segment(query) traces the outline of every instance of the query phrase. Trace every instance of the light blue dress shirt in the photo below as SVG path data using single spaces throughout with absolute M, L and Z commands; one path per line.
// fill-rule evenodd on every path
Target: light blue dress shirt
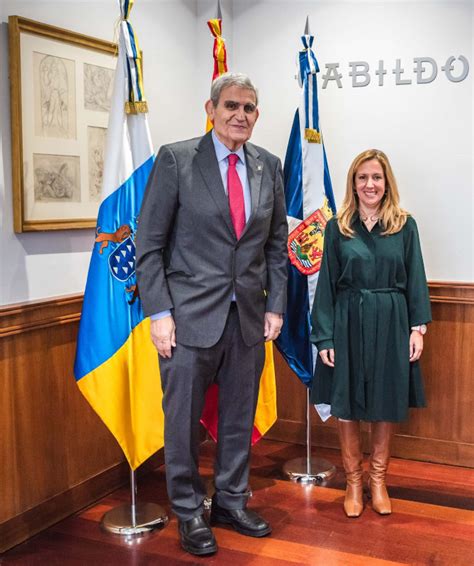
M 236 165 L 236 169 L 242 184 L 244 197 L 245 217 L 247 223 L 251 212 L 251 196 L 247 173 L 245 154 L 243 146 L 234 152 L 228 149 L 219 139 L 213 129 L 211 133 L 215 151 L 224 188 L 226 195 L 228 194 L 227 182 L 228 162 L 228 157 L 231 153 L 235 153 L 239 158 Z M 167 310 L 151 315 L 151 320 L 158 320 L 171 315 L 171 311 Z M 235 301 L 235 293 L 231 299 Z

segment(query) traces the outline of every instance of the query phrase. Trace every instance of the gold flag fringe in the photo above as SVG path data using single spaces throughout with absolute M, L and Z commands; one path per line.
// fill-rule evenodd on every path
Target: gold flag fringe
M 128 114 L 148 113 L 148 106 L 147 101 L 127 101 L 125 104 L 125 112 Z
M 310 143 L 316 143 L 320 144 L 321 142 L 321 134 L 316 129 L 306 128 L 305 129 L 305 139 Z

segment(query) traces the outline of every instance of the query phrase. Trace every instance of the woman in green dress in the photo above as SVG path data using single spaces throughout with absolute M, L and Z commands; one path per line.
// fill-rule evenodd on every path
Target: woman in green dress
M 407 419 L 408 407 L 425 407 L 424 389 L 418 361 L 423 349 L 423 336 L 431 316 L 429 297 L 416 223 L 408 213 L 400 208 L 397 185 L 387 156 L 379 150 L 367 150 L 355 158 L 348 172 L 345 198 L 337 217 L 330 220 L 326 226 L 323 258 L 313 307 L 311 340 L 319 351 L 311 395 L 313 404 L 331 404 L 331 414 L 337 418 L 342 457 L 346 476 L 345 512 L 350 517 L 358 517 L 363 511 L 362 456 L 360 441 L 360 421 L 371 422 L 371 451 L 369 482 L 373 509 L 381 514 L 391 514 L 391 505 L 386 488 L 385 479 L 390 453 L 390 443 L 394 424 Z

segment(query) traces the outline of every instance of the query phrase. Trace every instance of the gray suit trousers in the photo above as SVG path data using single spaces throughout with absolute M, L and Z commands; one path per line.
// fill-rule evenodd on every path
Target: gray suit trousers
M 217 452 L 215 466 L 215 482 L 217 503 L 226 509 L 241 509 L 245 507 L 248 497 L 248 483 L 251 440 L 261 374 L 263 369 L 265 353 L 263 341 L 253 346 L 247 346 L 243 340 L 236 304 L 232 303 L 222 336 L 214 346 L 206 348 L 186 346 L 178 343 L 170 359 L 160 358 L 160 369 L 163 393 L 163 408 L 165 416 L 165 457 L 167 488 L 173 511 L 180 520 L 188 520 L 203 513 L 203 502 L 207 492 L 198 472 L 198 456 L 200 433 L 200 420 L 208 387 L 215 381 L 219 387 L 218 409 L 219 413 Z

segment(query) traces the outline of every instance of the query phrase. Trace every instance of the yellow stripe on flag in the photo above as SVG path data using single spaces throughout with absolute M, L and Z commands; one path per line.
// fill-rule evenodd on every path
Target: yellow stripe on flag
M 273 342 L 265 342 L 265 363 L 261 378 L 259 392 L 258 400 L 255 418 L 254 425 L 263 437 L 266 433 L 277 420 L 277 406 L 276 387 L 275 372 L 273 352 Z
M 146 318 L 134 329 L 125 343 L 114 355 L 97 368 L 78 381 L 79 388 L 88 401 L 118 441 L 130 465 L 134 470 L 151 455 L 164 445 L 164 416 L 162 410 L 162 394 L 157 352 L 150 339 L 150 319 Z

